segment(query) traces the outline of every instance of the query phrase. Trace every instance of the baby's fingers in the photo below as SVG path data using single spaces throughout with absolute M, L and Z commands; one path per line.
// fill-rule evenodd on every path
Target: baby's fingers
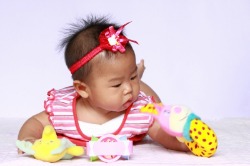
M 138 70 L 138 74 L 139 78 L 142 78 L 142 76 L 144 72 L 145 68 L 144 64 L 144 60 L 143 59 L 137 64 Z

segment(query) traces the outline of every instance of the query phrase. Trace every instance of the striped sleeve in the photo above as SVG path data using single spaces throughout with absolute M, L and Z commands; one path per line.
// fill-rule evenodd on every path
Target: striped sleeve
M 76 97 L 76 93 L 73 87 L 71 86 L 72 87 L 68 87 L 58 90 L 53 89 L 48 92 L 48 96 L 46 101 L 44 102 L 44 106 L 45 110 L 49 115 L 49 119 L 52 124 L 57 132 L 57 133 L 62 134 L 66 134 L 64 135 L 75 137 L 73 138 L 79 137 L 80 139 L 80 137 L 76 129 L 74 116 L 73 113 L 73 107 L 72 102 L 75 97 Z

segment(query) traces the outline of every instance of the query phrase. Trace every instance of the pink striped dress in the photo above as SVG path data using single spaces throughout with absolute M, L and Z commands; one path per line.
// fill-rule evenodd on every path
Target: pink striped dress
M 92 139 L 84 133 L 84 129 L 80 127 L 77 116 L 75 107 L 76 105 L 76 100 L 79 96 L 75 90 L 73 86 L 70 86 L 65 88 L 58 90 L 53 89 L 48 92 L 48 97 L 44 104 L 45 111 L 49 114 L 49 119 L 51 123 L 54 127 L 59 137 L 60 136 L 65 136 L 69 138 L 73 142 L 78 145 L 82 145 L 85 146 L 86 142 Z M 105 134 L 125 135 L 131 140 L 135 141 L 139 141 L 145 136 L 153 122 L 153 116 L 139 112 L 140 107 L 148 103 L 152 103 L 154 98 L 147 96 L 142 92 L 140 92 L 138 98 L 126 111 L 120 124 L 118 124 L 117 128 L 114 132 Z

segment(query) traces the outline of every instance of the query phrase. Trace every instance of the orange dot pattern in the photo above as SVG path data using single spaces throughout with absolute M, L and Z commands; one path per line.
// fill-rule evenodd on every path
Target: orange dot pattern
M 194 140 L 191 142 L 185 141 L 185 143 L 193 154 L 197 156 L 206 157 L 210 157 L 215 154 L 216 151 L 218 146 L 217 138 L 215 132 L 206 124 L 200 120 L 196 119 L 195 119 L 191 121 L 189 133 L 190 133 L 190 137 Z

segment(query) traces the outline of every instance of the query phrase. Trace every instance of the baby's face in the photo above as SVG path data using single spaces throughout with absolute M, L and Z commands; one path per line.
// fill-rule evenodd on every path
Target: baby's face
M 95 104 L 95 106 L 107 111 L 114 111 L 118 112 L 123 111 L 129 107 L 136 99 L 139 93 L 140 88 L 136 62 L 134 53 L 130 51 L 126 51 L 126 53 L 122 54 L 115 55 L 109 59 L 104 58 L 99 62 L 98 62 L 92 66 L 92 71 L 89 77 L 89 83 L 88 85 L 90 89 L 89 99 L 91 100 L 92 104 Z

